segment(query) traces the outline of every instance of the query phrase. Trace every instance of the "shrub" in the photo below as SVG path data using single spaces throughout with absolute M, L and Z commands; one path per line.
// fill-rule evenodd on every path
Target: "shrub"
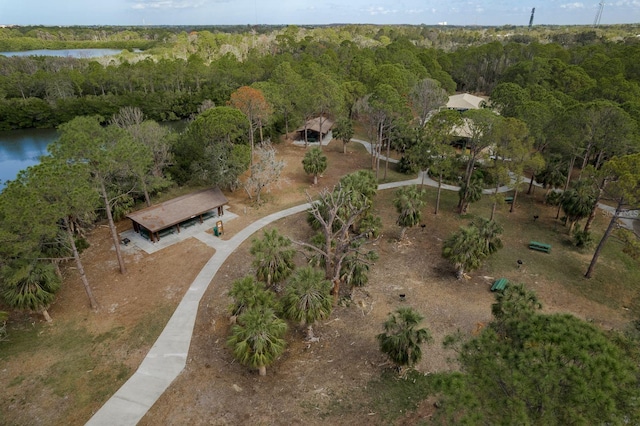
M 583 231 L 577 228 L 573 231 L 573 240 L 576 247 L 583 248 L 587 248 L 593 245 L 593 237 L 589 231 Z
M 545 200 L 545 201 L 548 205 L 557 206 L 560 204 L 562 198 L 562 194 L 561 192 L 551 191 L 546 195 Z
M 615 235 L 623 242 L 623 247 L 622 251 L 631 257 L 636 260 L 640 260 L 640 241 L 636 235 L 631 231 L 627 229 L 617 229 Z
M 398 170 L 400 173 L 407 174 L 413 174 L 418 172 L 419 170 L 418 166 L 413 162 L 405 156 L 402 156 L 398 164 Z

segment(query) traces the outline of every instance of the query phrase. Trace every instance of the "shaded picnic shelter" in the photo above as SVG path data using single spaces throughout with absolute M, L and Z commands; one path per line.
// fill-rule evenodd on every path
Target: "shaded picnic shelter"
M 220 189 L 216 187 L 195 192 L 175 198 L 153 206 L 126 215 L 132 222 L 134 231 L 144 237 L 154 242 L 158 241 L 161 237 L 175 232 L 179 233 L 181 228 L 192 226 L 214 216 L 222 216 L 224 212 L 223 207 L 229 202 Z
M 317 117 L 306 121 L 306 124 L 296 129 L 297 135 L 297 140 L 305 141 L 305 130 L 307 136 L 306 141 L 314 143 L 323 141 L 327 137 L 332 138 L 332 129 L 334 124 L 333 120 L 323 117 Z

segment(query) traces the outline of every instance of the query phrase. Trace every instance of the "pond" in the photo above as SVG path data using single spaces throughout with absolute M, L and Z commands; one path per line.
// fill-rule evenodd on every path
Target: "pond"
M 24 129 L 22 130 L 16 130 L 0 132 L 0 189 L 4 188 L 4 181 L 15 179 L 19 171 L 38 163 L 41 156 L 47 154 L 47 145 L 58 137 L 55 129 Z

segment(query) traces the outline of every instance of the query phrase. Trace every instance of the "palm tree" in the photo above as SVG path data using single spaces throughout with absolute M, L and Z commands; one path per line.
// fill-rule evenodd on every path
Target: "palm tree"
M 318 175 L 322 174 L 327 168 L 327 157 L 323 153 L 321 149 L 317 147 L 313 147 L 306 153 L 302 161 L 305 173 L 313 175 L 314 180 L 313 182 L 315 186 L 317 182 Z
M 465 182 L 462 182 L 459 192 L 460 204 L 460 214 L 467 213 L 469 205 L 480 200 L 482 196 L 482 181 L 478 179 L 472 179 L 469 183 L 468 188 Z
M 350 119 L 346 117 L 343 117 L 336 121 L 336 124 L 333 129 L 333 136 L 337 139 L 342 140 L 343 144 L 343 154 L 346 154 L 346 147 L 349 141 L 353 138 L 354 132 L 353 125 Z
M 332 299 L 330 292 L 332 285 L 330 281 L 326 280 L 323 272 L 309 266 L 296 271 L 289 281 L 282 300 L 284 317 L 307 325 L 307 340 L 313 339 L 313 324 L 318 320 L 327 318 L 332 313 Z
M 444 242 L 442 254 L 444 258 L 449 260 L 453 264 L 456 269 L 456 275 L 459 280 L 463 278 L 465 271 L 477 269 L 486 255 L 485 250 L 485 242 L 481 237 L 478 229 L 473 225 L 468 227 L 460 227 L 459 231 L 453 234 Z
M 539 173 L 535 175 L 535 180 L 543 186 L 546 190 L 545 197 L 555 188 L 562 188 L 566 181 L 567 178 L 565 170 L 566 164 L 563 164 L 559 159 L 553 158 L 546 162 L 546 164 L 544 169 Z
M 478 230 L 480 237 L 484 243 L 484 251 L 487 256 L 494 253 L 503 246 L 502 242 L 498 235 L 503 234 L 503 227 L 493 220 L 491 220 L 484 218 L 478 218 L 477 222 L 474 225 Z
M 570 224 L 569 233 L 571 234 L 574 226 L 577 221 L 589 217 L 596 201 L 597 194 L 591 182 L 586 180 L 579 180 L 571 189 L 564 191 L 561 197 L 561 206 L 566 218 Z
M 264 230 L 262 239 L 253 239 L 250 252 L 254 257 L 253 265 L 256 269 L 256 275 L 258 279 L 266 283 L 267 287 L 271 287 L 275 283 L 283 281 L 289 276 L 295 267 L 293 260 L 295 253 L 290 239 L 280 234 L 275 228 L 270 231 Z
M 254 368 L 258 368 L 261 376 L 266 376 L 266 367 L 274 362 L 284 351 L 286 343 L 283 337 L 287 329 L 287 323 L 277 317 L 273 309 L 266 307 L 254 307 L 243 313 L 238 319 L 238 323 L 232 327 L 232 334 L 226 343 L 232 348 L 234 357 L 244 365 Z
M 354 287 L 364 287 L 368 282 L 368 272 L 371 266 L 379 257 L 376 251 L 372 250 L 364 253 L 357 250 L 346 256 L 342 264 L 340 276 L 344 283 L 350 287 L 352 292 Z
M 264 307 L 275 309 L 277 305 L 275 298 L 274 293 L 265 289 L 264 284 L 256 281 L 254 277 L 250 276 L 245 277 L 234 281 L 228 295 L 233 299 L 233 303 L 228 307 L 233 319 L 238 317 L 248 310 L 255 308 Z
M 399 188 L 396 192 L 396 197 L 393 202 L 396 209 L 399 215 L 396 222 L 401 227 L 400 240 L 403 239 L 407 228 L 415 226 L 421 221 L 421 209 L 425 204 L 424 199 L 425 191 L 422 189 L 418 189 L 417 185 L 408 186 Z
M 1 290 L 3 299 L 11 306 L 15 308 L 41 312 L 48 323 L 52 321 L 47 309 L 53 301 L 55 297 L 55 293 L 59 290 L 61 283 L 60 277 L 56 274 L 56 270 L 53 264 L 40 261 L 34 261 L 30 262 L 18 260 L 7 265 L 3 269 Z
M 429 342 L 433 339 L 428 329 L 424 328 L 417 329 L 418 324 L 422 321 L 423 316 L 411 308 L 405 307 L 398 309 L 388 317 L 384 324 L 384 332 L 376 336 L 379 343 L 380 350 L 384 353 L 400 368 L 406 366 L 411 367 L 421 360 L 422 355 L 421 344 Z

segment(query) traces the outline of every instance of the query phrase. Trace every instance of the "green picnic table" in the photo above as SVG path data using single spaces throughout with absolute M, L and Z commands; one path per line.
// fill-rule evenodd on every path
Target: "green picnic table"
M 501 278 L 496 280 L 495 280 L 491 287 L 491 291 L 503 291 L 509 282 L 506 278 Z
M 551 245 L 549 244 L 542 243 L 535 241 L 530 241 L 529 246 L 530 249 L 543 252 L 550 253 L 551 251 Z

